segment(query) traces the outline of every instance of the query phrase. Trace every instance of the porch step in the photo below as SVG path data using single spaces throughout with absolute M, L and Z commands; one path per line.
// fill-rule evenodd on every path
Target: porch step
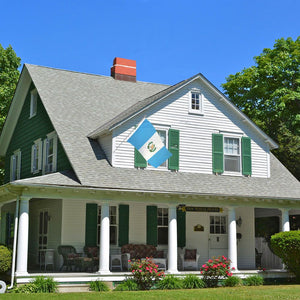
M 91 291 L 89 285 L 90 284 L 73 284 L 69 283 L 71 284 L 59 284 L 57 287 L 59 293 L 70 293 L 75 292 L 73 293 L 80 292 L 89 292 Z M 112 288 L 113 290 L 113 286 L 112 282 L 105 282 L 111 290 Z

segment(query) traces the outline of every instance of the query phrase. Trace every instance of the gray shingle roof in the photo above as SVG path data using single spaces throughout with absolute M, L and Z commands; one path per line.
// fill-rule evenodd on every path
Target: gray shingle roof
M 99 188 L 140 190 L 180 193 L 190 193 L 224 195 L 296 199 L 300 200 L 300 184 L 275 157 L 271 154 L 271 178 L 267 179 L 261 178 L 251 178 L 227 176 L 218 176 L 206 174 L 178 173 L 153 170 L 141 170 L 112 167 L 108 162 L 99 145 L 86 137 L 89 133 L 109 122 L 134 105 L 140 105 L 146 99 L 153 101 L 153 98 L 158 97 L 170 90 L 168 86 L 141 82 L 134 83 L 115 80 L 109 77 L 85 74 L 42 67 L 30 65 L 26 66 L 65 150 L 75 172 L 76 176 L 70 176 L 70 174 L 58 173 L 18 181 L 17 184 L 30 184 L 37 183 L 74 185 Z M 195 186 L 194 182 L 200 183 Z

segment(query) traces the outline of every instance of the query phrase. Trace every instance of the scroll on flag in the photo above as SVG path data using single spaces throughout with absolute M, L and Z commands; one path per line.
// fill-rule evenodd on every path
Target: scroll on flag
M 153 125 L 146 119 L 144 119 L 130 137 L 127 141 L 133 145 L 141 154 L 146 160 L 151 165 L 156 168 L 166 161 L 173 154 L 169 152 L 163 143 L 160 137 L 156 131 Z

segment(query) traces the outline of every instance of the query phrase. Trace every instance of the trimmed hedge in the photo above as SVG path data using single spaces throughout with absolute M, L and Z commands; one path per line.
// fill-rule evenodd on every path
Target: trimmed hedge
M 276 234 L 271 237 L 270 245 L 274 253 L 281 258 L 283 262 L 286 266 L 289 271 L 295 274 L 297 282 L 300 282 L 300 230 L 296 231 L 282 232 Z

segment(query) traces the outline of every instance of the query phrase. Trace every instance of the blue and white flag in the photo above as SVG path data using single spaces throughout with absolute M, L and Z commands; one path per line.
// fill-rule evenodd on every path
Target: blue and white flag
M 132 135 L 131 135 L 127 141 L 133 145 L 141 154 L 148 162 L 151 165 L 156 168 L 165 162 L 168 158 L 172 156 L 172 152 L 171 154 L 164 145 L 160 137 L 156 131 L 153 125 L 145 118 L 139 125 Z

